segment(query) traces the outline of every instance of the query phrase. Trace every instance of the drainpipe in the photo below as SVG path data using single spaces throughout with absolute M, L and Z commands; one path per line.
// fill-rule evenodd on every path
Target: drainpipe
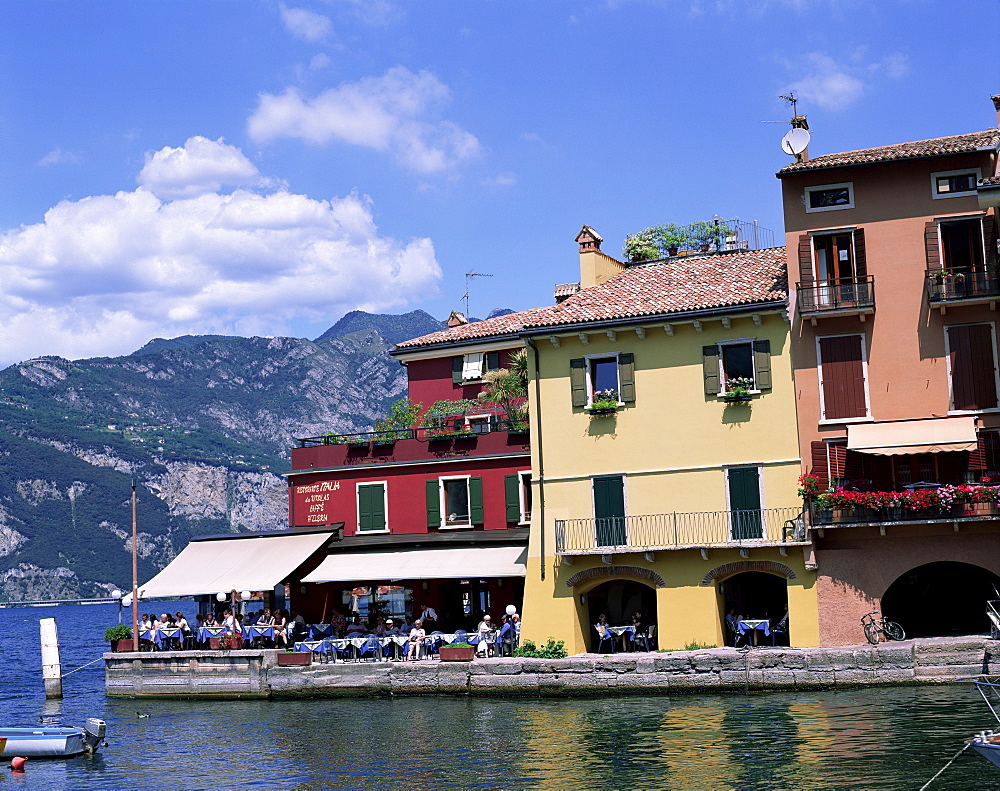
M 540 531 L 540 579 L 545 580 L 545 519 L 544 476 L 542 430 L 540 391 L 540 370 L 538 350 L 530 337 L 524 337 L 525 343 L 531 349 L 534 360 L 534 369 L 535 399 L 536 409 L 533 419 L 536 429 L 538 461 L 538 491 Z

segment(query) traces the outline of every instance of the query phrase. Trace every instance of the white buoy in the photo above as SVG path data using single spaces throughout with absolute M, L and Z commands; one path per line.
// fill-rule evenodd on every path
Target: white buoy
M 40 619 L 41 658 L 43 680 L 46 698 L 63 698 L 61 669 L 57 628 L 55 618 Z

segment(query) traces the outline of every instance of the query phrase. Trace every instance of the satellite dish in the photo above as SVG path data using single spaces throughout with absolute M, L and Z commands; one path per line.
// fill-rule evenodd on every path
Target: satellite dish
M 786 133 L 781 142 L 781 148 L 785 153 L 793 156 L 799 154 L 807 148 L 810 140 L 810 133 L 805 129 L 797 127 Z

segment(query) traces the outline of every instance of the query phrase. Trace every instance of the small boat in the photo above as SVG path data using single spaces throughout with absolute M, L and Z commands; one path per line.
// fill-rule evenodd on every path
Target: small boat
M 1000 717 L 994 704 L 1000 705 L 1000 675 L 982 675 L 956 679 L 958 683 L 974 684 L 996 720 L 1000 724 Z M 1000 768 L 1000 733 L 996 733 L 992 730 L 982 730 L 971 738 L 965 740 L 967 745 L 980 755 L 996 766 Z
M 47 757 L 70 757 L 82 754 L 94 754 L 103 743 L 106 730 L 106 722 L 96 718 L 88 718 L 83 728 L 58 727 L 54 728 L 41 727 L 37 728 L 0 728 L 0 758 L 11 758 L 17 756 L 32 758 Z

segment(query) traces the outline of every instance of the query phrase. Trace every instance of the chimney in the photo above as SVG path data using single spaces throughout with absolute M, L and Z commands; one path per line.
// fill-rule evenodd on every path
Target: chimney
M 600 247 L 603 239 L 594 229 L 587 225 L 583 225 L 575 240 L 579 244 L 580 267 L 580 287 L 585 288 L 605 282 L 625 269 L 627 265 L 600 251 Z
M 792 128 L 800 128 L 808 131 L 809 127 L 808 126 L 806 115 L 796 115 L 791 120 L 791 124 Z M 803 151 L 795 155 L 795 163 L 801 163 L 809 161 L 809 156 L 808 145 Z
M 463 313 L 459 311 L 452 311 L 446 321 L 447 327 L 452 328 L 470 323 Z
M 997 127 L 1000 128 L 1000 95 L 992 95 L 991 99 L 995 108 L 997 116 Z

